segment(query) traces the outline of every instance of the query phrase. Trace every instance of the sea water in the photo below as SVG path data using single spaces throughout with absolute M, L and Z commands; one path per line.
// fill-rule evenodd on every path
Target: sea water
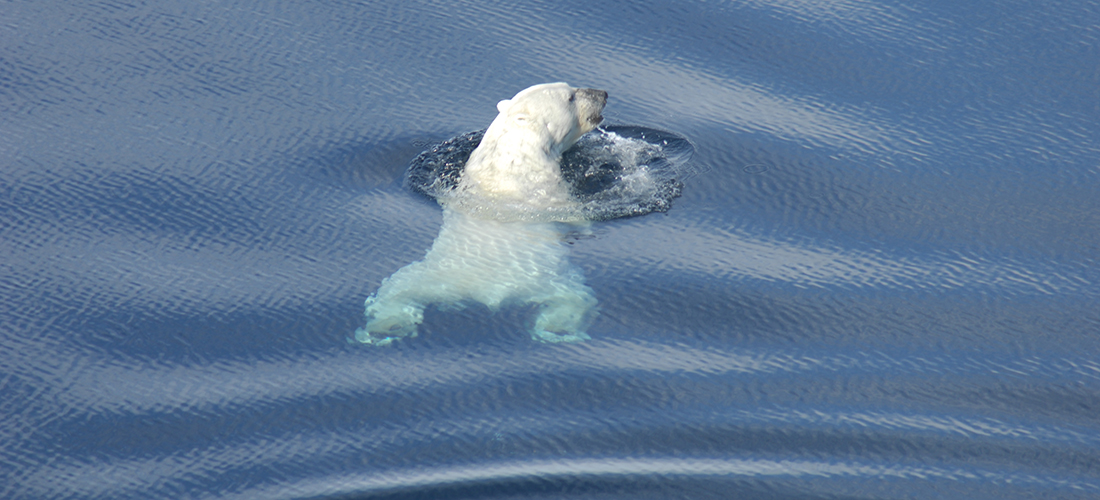
M 15 2 L 0 7 L 0 468 L 0 498 L 666 498 L 1083 499 L 1100 496 L 1100 273 L 1100 152 L 1096 101 L 1099 11 L 1084 2 L 739 2 L 613 3 L 465 2 Z M 601 206 L 608 188 L 620 187 L 649 200 L 672 200 L 629 218 L 632 202 L 561 244 L 599 303 L 585 342 L 548 344 L 533 341 L 527 329 L 535 311 L 523 306 L 426 310 L 418 335 L 380 349 L 346 342 L 363 320 L 363 301 L 397 270 L 424 256 L 444 222 L 439 203 L 404 185 L 407 167 L 425 150 L 488 125 L 499 101 L 530 85 L 552 81 L 608 90 L 607 122 L 670 134 L 691 144 L 691 161 L 646 162 L 628 175 L 614 145 L 635 144 L 637 158 L 649 157 L 663 142 L 606 130 L 612 157 L 571 170 L 577 194 Z

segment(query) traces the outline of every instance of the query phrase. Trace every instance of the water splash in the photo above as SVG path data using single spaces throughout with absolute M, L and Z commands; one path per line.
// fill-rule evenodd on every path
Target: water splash
M 670 132 L 631 126 L 605 126 L 587 134 L 562 156 L 561 169 L 563 178 L 571 187 L 576 204 L 566 207 L 533 207 L 526 205 L 501 203 L 485 204 L 465 196 L 457 187 L 465 163 L 484 135 L 484 130 L 472 132 L 447 140 L 420 154 L 411 162 L 406 174 L 405 185 L 409 189 L 476 216 L 502 221 L 563 222 L 586 220 L 608 220 L 670 210 L 673 199 L 680 196 L 687 165 L 695 151 L 689 140 Z

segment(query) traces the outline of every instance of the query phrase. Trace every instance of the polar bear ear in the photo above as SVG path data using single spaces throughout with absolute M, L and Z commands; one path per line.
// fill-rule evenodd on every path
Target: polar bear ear
M 507 108 L 511 105 L 511 100 L 507 100 L 502 100 L 498 102 L 497 106 L 498 112 L 502 113 L 506 112 Z

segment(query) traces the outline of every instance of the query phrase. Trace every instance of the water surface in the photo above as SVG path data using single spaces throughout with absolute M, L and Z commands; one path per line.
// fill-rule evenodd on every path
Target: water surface
M 175 2 L 165 3 L 14 1 L 0 9 L 0 469 L 0 498 L 649 498 L 1080 499 L 1100 497 L 1100 203 L 1099 10 L 1082 2 L 816 2 L 534 3 Z M 597 223 L 570 251 L 601 304 L 587 342 L 562 346 L 533 343 L 524 329 L 525 308 L 429 310 L 418 336 L 381 349 L 346 342 L 363 319 L 363 301 L 395 270 L 423 256 L 441 226 L 441 208 L 401 185 L 408 162 L 434 143 L 488 126 L 497 102 L 530 85 L 553 81 L 608 90 L 607 122 L 665 130 L 691 140 L 696 152 L 671 211 Z

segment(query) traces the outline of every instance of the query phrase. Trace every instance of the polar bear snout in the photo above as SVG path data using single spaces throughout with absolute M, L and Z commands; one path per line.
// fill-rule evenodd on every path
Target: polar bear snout
M 599 108 L 603 108 L 606 104 L 608 93 L 604 90 L 589 88 L 578 88 L 576 94 L 584 99 L 598 102 Z
M 574 98 L 578 101 L 577 104 L 579 115 L 593 128 L 604 120 L 601 114 L 606 104 L 608 96 L 607 92 L 602 90 L 589 88 L 581 88 L 576 91 Z

